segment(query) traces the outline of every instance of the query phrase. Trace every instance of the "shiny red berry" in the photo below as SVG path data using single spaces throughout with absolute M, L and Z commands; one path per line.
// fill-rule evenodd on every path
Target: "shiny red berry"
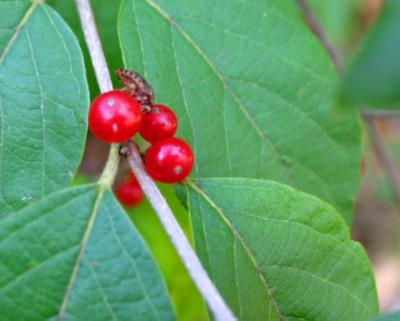
M 165 183 L 176 183 L 181 181 L 189 175 L 192 169 L 194 161 L 193 153 L 189 145 L 179 138 L 170 137 L 157 142 L 148 149 L 145 158 L 145 166 L 150 176 L 156 180 Z
M 93 101 L 89 111 L 89 126 L 94 135 L 101 140 L 111 143 L 120 143 L 125 142 L 128 140 L 140 130 L 142 120 L 142 116 L 140 104 L 131 96 L 121 91 L 114 90 L 100 95 Z
M 128 180 L 123 182 L 117 187 L 116 191 L 116 195 L 121 204 L 125 206 L 126 207 L 131 207 L 139 204 L 142 200 L 144 195 L 142 190 L 136 179 L 130 179 Z
M 175 114 L 171 109 L 166 106 L 157 104 L 153 106 L 151 110 L 144 115 L 142 125 L 140 132 L 141 136 L 147 141 L 153 144 L 158 141 L 165 138 L 171 137 L 176 133 L 178 123 L 177 118 Z

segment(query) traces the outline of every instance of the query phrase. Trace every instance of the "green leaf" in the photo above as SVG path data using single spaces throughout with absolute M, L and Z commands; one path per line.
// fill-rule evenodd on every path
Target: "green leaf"
M 178 320 L 187 321 L 206 321 L 206 310 L 203 300 L 176 251 L 160 222 L 158 218 L 147 201 L 143 201 L 138 207 L 133 208 L 128 211 L 136 226 L 145 240 L 158 263 L 167 285 L 172 302 L 174 304 Z M 192 240 L 190 219 L 187 211 L 182 207 L 181 203 L 177 200 L 172 187 L 165 185 L 159 185 L 159 186 L 171 209 L 188 238 Z
M 79 165 L 84 146 L 87 128 L 86 117 L 89 101 L 82 56 L 75 37 L 58 15 L 47 6 L 36 1 L 0 1 L 1 55 L 0 64 L 0 215 L 14 211 L 38 199 L 67 185 Z
M 324 49 L 301 22 L 290 15 L 286 15 L 274 1 L 245 1 L 235 0 L 223 1 L 199 0 L 194 2 L 183 0 L 170 1 L 162 0 L 124 0 L 122 4 L 119 25 L 119 31 L 124 61 L 127 68 L 142 72 L 155 88 L 157 102 L 168 104 L 176 111 L 180 121 L 178 135 L 187 140 L 194 149 L 196 160 L 192 177 L 197 179 L 207 177 L 235 177 L 268 178 L 289 184 L 320 197 L 332 204 L 343 214 L 349 224 L 352 218 L 353 201 L 358 188 L 360 143 L 359 122 L 356 111 L 339 109 L 335 102 L 335 87 L 338 77 Z
M 378 306 L 373 276 L 368 258 L 362 247 L 349 238 L 349 230 L 340 216 L 331 206 L 316 198 L 275 182 L 236 178 L 238 179 L 204 179 L 188 185 L 188 201 L 191 211 L 196 249 L 209 273 L 221 292 L 240 320 L 257 321 L 273 320 L 334 321 L 364 321 L 378 314 Z
M 9 41 L 13 36 L 20 22 L 23 18 L 25 14 L 29 9 L 31 5 L 31 1 L 10 1 L 0 0 L 0 14 L 1 18 L 0 23 L 0 51 L 2 54 L 5 48 L 6 48 Z
M 350 66 L 344 82 L 343 96 L 346 100 L 357 103 L 380 107 L 400 107 L 400 40 L 399 36 L 400 30 L 400 1 L 396 0 L 387 0 L 378 20 L 371 29 L 364 43 L 361 47 L 359 52 Z
M 400 312 L 392 312 L 394 313 L 387 314 L 377 318 L 375 318 L 369 321 L 396 321 L 400 320 Z
M 108 65 L 110 70 L 114 85 L 116 88 L 121 87 L 113 73 L 117 69 L 121 68 L 123 64 L 117 35 L 117 19 L 120 0 L 91 0 L 90 2 L 95 18 L 97 27 L 99 34 L 107 60 Z M 86 64 L 87 76 L 92 98 L 98 95 L 99 91 L 89 53 L 87 49 L 82 30 L 80 21 L 76 7 L 75 1 L 55 0 L 47 0 L 46 3 L 53 7 L 65 20 L 77 36 L 81 45 L 85 59 Z
M 137 231 L 109 191 L 99 189 L 98 185 L 88 185 L 58 192 L 13 215 L 8 216 L 0 222 L 0 315 L 3 320 L 43 321 L 48 320 L 58 321 L 87 320 L 105 321 L 114 320 L 139 320 L 143 321 L 160 320 L 175 320 L 164 284 L 149 252 Z

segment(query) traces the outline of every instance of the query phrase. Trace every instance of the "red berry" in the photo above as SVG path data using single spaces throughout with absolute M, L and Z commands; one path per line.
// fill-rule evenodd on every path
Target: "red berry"
M 89 113 L 89 126 L 94 135 L 101 140 L 111 143 L 120 143 L 125 142 L 128 140 L 140 130 L 142 116 L 140 104 L 131 96 L 121 91 L 114 90 L 100 95 L 92 103 Z
M 130 179 L 128 180 L 123 182 L 118 186 L 116 190 L 116 194 L 118 199 L 124 206 L 129 207 L 135 206 L 141 202 L 143 198 L 143 192 L 140 186 L 136 180 Z
M 172 137 L 175 133 L 177 129 L 177 118 L 175 114 L 171 109 L 166 106 L 157 104 L 153 106 L 151 110 L 143 116 L 143 121 L 140 133 L 143 138 L 149 142 L 153 144 L 158 141 L 165 138 Z
M 147 151 L 145 161 L 145 165 L 148 172 L 151 177 L 163 183 L 176 183 L 181 181 L 189 175 L 193 167 L 194 159 L 192 151 L 189 145 L 179 138 L 170 137 L 162 140 L 151 146 Z

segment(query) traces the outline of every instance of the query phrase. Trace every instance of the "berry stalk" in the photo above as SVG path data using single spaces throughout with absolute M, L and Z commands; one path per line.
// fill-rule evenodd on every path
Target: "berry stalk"
M 176 220 L 166 201 L 153 181 L 145 171 L 141 157 L 133 142 L 129 142 L 129 148 L 128 161 L 137 179 L 150 203 L 160 220 L 170 238 L 194 282 L 197 287 L 204 298 L 216 321 L 235 321 L 236 319 L 229 308 L 226 304 L 208 275 Z M 77 7 L 81 22 L 82 27 L 100 89 L 104 93 L 112 90 L 112 85 L 110 76 L 105 59 L 104 54 L 96 28 L 92 10 L 90 6 L 89 0 L 76 0 Z M 110 156 L 109 161 L 119 162 Z M 107 163 L 106 168 L 114 168 Z M 112 145 L 111 152 L 117 149 Z M 106 175 L 103 173 L 102 178 Z

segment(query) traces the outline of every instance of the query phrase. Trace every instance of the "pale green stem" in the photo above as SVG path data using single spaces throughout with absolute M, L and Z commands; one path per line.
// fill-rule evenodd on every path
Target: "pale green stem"
M 99 180 L 99 184 L 103 187 L 111 187 L 114 181 L 115 177 L 117 173 L 119 162 L 120 157 L 119 152 L 120 145 L 118 144 L 112 144 L 110 148 L 108 159 Z
M 141 157 L 134 143 L 130 141 L 129 148 L 128 161 L 144 192 L 170 238 L 194 282 L 208 305 L 213 314 L 216 321 L 235 321 L 237 320 L 230 309 L 226 304 L 208 275 L 184 234 L 162 194 L 160 192 L 154 182 L 145 171 Z M 106 92 L 112 90 L 112 85 L 110 76 L 105 59 L 104 54 L 96 28 L 92 10 L 90 6 L 89 0 L 76 0 L 78 11 L 81 21 L 86 42 L 87 43 L 99 86 L 101 91 Z M 112 145 L 110 151 L 109 157 L 99 182 L 101 188 L 101 192 L 111 185 L 115 177 L 119 161 L 119 145 Z

